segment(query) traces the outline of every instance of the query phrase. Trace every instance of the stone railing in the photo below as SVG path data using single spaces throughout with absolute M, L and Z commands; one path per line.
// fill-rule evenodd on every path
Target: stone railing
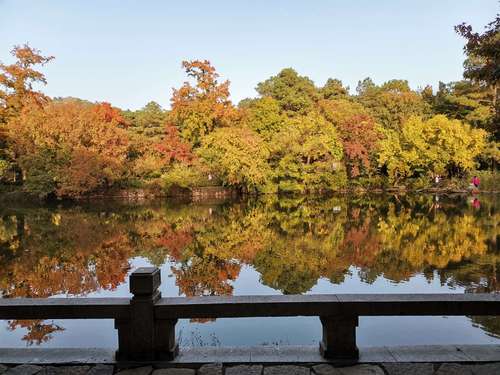
M 160 269 L 152 267 L 138 269 L 130 275 L 130 288 L 133 298 L 60 298 L 38 299 L 0 299 L 0 319 L 114 319 L 118 334 L 117 360 L 172 360 L 179 353 L 175 337 L 175 326 L 178 319 L 203 318 L 273 317 L 294 316 L 319 316 L 323 328 L 320 350 L 325 359 L 358 359 L 358 349 L 356 345 L 356 330 L 359 316 L 421 316 L 500 315 L 500 295 L 494 294 L 357 294 L 301 295 L 202 297 L 187 298 L 183 297 L 162 298 L 158 289 L 161 283 Z

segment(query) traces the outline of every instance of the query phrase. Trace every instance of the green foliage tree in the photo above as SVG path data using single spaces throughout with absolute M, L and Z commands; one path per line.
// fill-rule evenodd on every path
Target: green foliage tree
M 343 86 L 342 81 L 335 79 L 329 78 L 324 85 L 319 91 L 320 96 L 324 99 L 336 99 L 345 98 L 349 96 L 349 88 Z
M 500 14 L 497 14 L 495 19 L 485 27 L 485 31 L 481 34 L 474 32 L 471 26 L 465 23 L 455 26 L 455 31 L 467 40 L 464 50 L 468 58 L 464 61 L 464 77 L 480 82 L 488 84 L 493 89 L 493 103 L 498 118 L 500 118 L 499 113 L 500 109 L 498 101 L 498 88 L 500 81 Z
M 494 131 L 495 124 L 494 123 L 495 113 L 493 103 L 493 92 L 488 86 L 468 80 L 457 81 L 446 84 L 440 82 L 439 89 L 435 95 L 431 94 L 427 96 L 427 100 L 432 106 L 434 113 L 443 114 L 450 118 L 458 119 L 467 122 L 473 126 L 485 129 L 489 131 Z
M 165 124 L 168 113 L 156 102 L 152 101 L 138 111 L 123 111 L 123 116 L 128 123 L 127 130 L 130 141 L 129 145 L 128 156 L 130 167 L 130 174 L 129 178 L 141 181 L 153 181 L 161 175 L 164 163 L 164 159 L 158 149 L 158 145 L 162 142 L 165 136 Z
M 243 113 L 243 121 L 244 125 L 258 133 L 264 140 L 269 141 L 274 135 L 276 133 L 283 129 L 287 121 L 287 116 L 281 113 L 279 102 L 275 99 L 270 97 L 264 97 L 262 98 L 252 100 L 245 103 L 242 109 Z
M 152 139 L 156 142 L 158 142 L 164 137 L 164 127 L 168 112 L 163 109 L 158 103 L 151 101 L 138 111 L 124 111 L 123 114 L 129 125 L 127 129 L 131 132 L 142 136 L 147 139 Z
M 385 129 L 399 130 L 402 124 L 412 116 L 427 116 L 430 112 L 429 106 L 423 99 L 422 95 L 410 89 L 407 81 L 403 80 L 393 80 L 386 82 L 380 86 L 376 85 L 368 78 L 358 84 L 358 93 L 357 100 L 366 108 L 378 124 L 382 125 Z
M 312 80 L 304 76 L 300 76 L 293 68 L 286 68 L 276 75 L 258 84 L 256 90 L 263 97 L 268 96 L 277 100 L 282 111 L 287 115 L 292 116 L 297 114 L 304 115 L 313 109 L 315 103 L 319 98 L 318 92 Z

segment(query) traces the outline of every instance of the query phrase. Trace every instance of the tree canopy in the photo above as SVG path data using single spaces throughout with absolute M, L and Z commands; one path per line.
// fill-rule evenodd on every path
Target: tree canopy
M 78 196 L 111 186 L 123 177 L 128 141 L 125 130 L 119 126 L 122 119 L 120 114 L 106 103 L 88 106 L 80 103 L 62 103 L 52 102 L 41 107 L 36 103 L 25 105 L 19 116 L 9 123 L 9 139 L 17 156 L 17 160 L 25 174 L 26 187 L 30 191 L 45 197 L 53 192 L 59 196 Z

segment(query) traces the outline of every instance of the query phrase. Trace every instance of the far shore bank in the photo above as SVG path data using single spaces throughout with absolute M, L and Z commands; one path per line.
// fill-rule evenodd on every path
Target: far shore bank
M 156 189 L 133 188 L 115 189 L 91 194 L 71 199 L 65 199 L 50 197 L 43 198 L 26 192 L 20 189 L 15 189 L 8 191 L 0 191 L 0 203 L 37 203 L 60 202 L 72 202 L 109 200 L 113 201 L 136 202 L 154 201 L 160 199 L 173 199 L 179 201 L 194 202 L 238 198 L 262 196 L 267 194 L 259 193 L 242 192 L 236 189 L 222 186 L 208 186 L 210 187 L 180 188 L 173 189 L 167 192 Z M 289 194 L 283 193 L 267 193 L 269 194 L 284 195 L 317 195 L 350 194 L 356 195 L 361 194 L 432 194 L 437 195 L 460 194 L 468 194 L 472 195 L 481 194 L 499 194 L 500 190 L 484 189 L 473 190 L 463 188 L 433 187 L 416 189 L 403 186 L 382 188 L 364 188 L 356 186 L 354 187 L 327 191 Z

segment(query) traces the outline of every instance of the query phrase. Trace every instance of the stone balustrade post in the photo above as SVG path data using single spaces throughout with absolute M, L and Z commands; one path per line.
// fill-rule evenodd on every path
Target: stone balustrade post
M 359 351 L 356 344 L 356 328 L 358 325 L 358 316 L 322 316 L 320 318 L 322 325 L 322 339 L 320 343 L 320 351 L 323 357 L 329 359 L 359 359 Z
M 130 304 L 130 319 L 126 320 L 115 320 L 115 328 L 118 329 L 118 338 L 119 346 L 116 357 L 120 360 L 137 360 L 146 361 L 159 359 L 166 360 L 170 360 L 174 358 L 178 352 L 178 348 L 175 339 L 175 328 L 176 320 L 160 320 L 156 319 L 154 305 L 161 297 L 161 293 L 158 289 L 161 283 L 161 279 L 160 270 L 156 267 L 144 267 L 138 269 L 131 274 L 130 279 L 130 291 L 133 295 Z

